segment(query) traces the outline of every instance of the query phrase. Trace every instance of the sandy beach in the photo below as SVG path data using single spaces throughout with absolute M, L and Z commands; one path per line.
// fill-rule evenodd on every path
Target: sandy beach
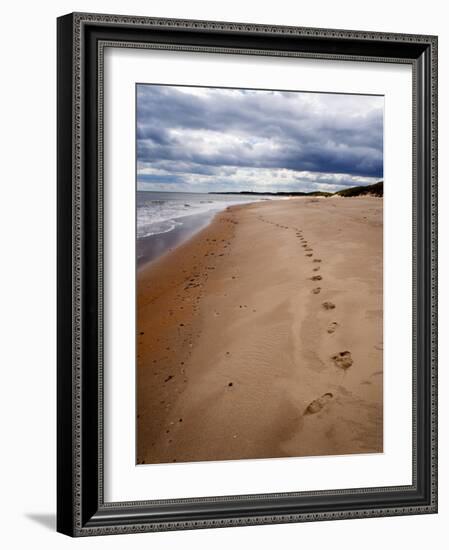
M 138 270 L 137 305 L 137 464 L 382 452 L 383 430 L 383 368 L 382 218 L 383 200 L 375 197 L 331 198 L 306 197 L 233 206 L 216 215 L 212 223 L 181 245 Z

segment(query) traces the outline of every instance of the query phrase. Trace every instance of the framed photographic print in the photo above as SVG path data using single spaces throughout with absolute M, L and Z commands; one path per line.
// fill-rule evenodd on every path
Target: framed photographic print
M 429 513 L 437 512 L 437 270 L 437 37 L 427 36 L 76 13 L 58 18 L 58 531 L 79 536 Z

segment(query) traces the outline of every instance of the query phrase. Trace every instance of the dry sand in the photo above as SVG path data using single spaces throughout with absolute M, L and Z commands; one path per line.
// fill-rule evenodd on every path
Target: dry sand
M 383 431 L 382 248 L 382 199 L 371 197 L 352 198 L 302 198 L 254 203 L 230 208 L 189 241 L 138 272 L 137 463 L 153 463 L 382 452 Z

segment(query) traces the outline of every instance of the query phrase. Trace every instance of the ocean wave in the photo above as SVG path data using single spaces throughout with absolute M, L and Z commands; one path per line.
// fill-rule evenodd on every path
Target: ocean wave
M 145 238 L 154 235 L 170 232 L 178 226 L 183 225 L 178 221 L 170 219 L 158 222 L 141 223 L 137 225 L 137 239 Z
M 214 200 L 204 196 L 194 201 L 190 196 L 187 203 L 186 197 L 160 199 L 162 198 L 141 198 L 137 205 L 137 238 L 142 239 L 150 236 L 169 232 L 178 227 L 183 225 L 183 219 L 188 216 L 218 212 L 225 209 L 229 206 L 246 202 L 254 202 L 254 199 L 249 200 L 235 199 L 229 198 L 229 200 Z
M 183 217 L 201 214 L 213 211 L 219 211 L 227 206 L 221 202 L 214 202 L 206 203 L 198 201 L 197 203 L 192 202 L 188 203 L 181 201 L 172 200 L 162 201 L 159 200 L 155 201 L 147 201 L 142 205 L 138 205 L 137 210 L 137 238 L 144 238 L 156 234 L 165 233 L 171 231 L 183 223 Z

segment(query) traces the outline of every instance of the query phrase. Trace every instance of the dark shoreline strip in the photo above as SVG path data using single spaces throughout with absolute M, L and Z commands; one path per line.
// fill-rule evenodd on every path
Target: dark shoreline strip
M 209 212 L 187 216 L 180 218 L 182 225 L 176 227 L 171 231 L 154 235 L 136 240 L 137 268 L 139 269 L 158 258 L 167 252 L 185 242 L 198 232 L 209 224 L 218 212 L 216 211 Z

